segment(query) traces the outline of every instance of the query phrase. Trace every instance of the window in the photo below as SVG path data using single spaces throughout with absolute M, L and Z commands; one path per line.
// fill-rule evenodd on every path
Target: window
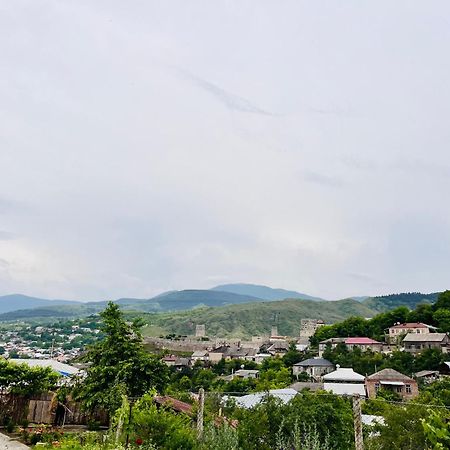
M 380 384 L 379 383 L 375 383 L 375 391 L 378 391 L 380 387 Z
M 396 391 L 397 393 L 401 393 L 402 391 L 402 386 L 396 386 Z
M 411 394 L 412 392 L 411 386 L 410 384 L 406 384 L 406 393 Z

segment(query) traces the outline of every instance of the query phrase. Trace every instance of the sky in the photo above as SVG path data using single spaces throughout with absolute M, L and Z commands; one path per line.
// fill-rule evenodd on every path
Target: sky
M 40 297 L 91 300 L 130 297 L 147 298 L 169 289 L 207 288 L 223 283 L 248 282 L 286 288 L 331 299 L 409 291 L 433 292 L 450 288 L 450 5 L 448 1 L 379 0 L 313 1 L 254 1 L 50 0 L 0 0 L 0 295 L 19 292 Z

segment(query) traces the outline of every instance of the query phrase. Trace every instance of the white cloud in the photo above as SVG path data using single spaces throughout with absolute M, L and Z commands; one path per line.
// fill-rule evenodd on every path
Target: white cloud
M 215 280 L 260 282 L 333 298 L 405 290 L 433 291 L 446 288 L 450 248 L 446 243 L 450 237 L 446 195 L 450 187 L 447 118 L 450 112 L 449 62 L 445 57 L 450 44 L 450 6 L 445 2 L 370 3 L 348 2 L 344 5 L 325 3 L 228 3 L 136 2 L 124 8 L 122 2 L 22 1 L 3 4 L 0 19 L 0 168 L 0 261 L 0 281 L 3 293 L 14 291 L 53 297 L 92 298 L 152 295 L 167 289 L 209 287 Z

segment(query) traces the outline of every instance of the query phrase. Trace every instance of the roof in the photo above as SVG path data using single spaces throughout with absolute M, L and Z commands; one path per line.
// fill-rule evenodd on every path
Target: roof
M 337 395 L 349 395 L 358 394 L 362 396 L 366 396 L 365 386 L 364 384 L 346 383 L 341 383 L 326 382 L 324 385 L 324 390 L 329 391 Z
M 439 371 L 433 370 L 423 370 L 416 373 L 415 374 L 416 377 L 421 378 L 419 377 L 424 377 L 432 375 L 438 375 L 439 373 Z
M 382 343 L 367 337 L 350 337 L 345 340 L 345 344 L 359 344 L 363 345 L 372 344 L 382 344 Z
M 300 392 L 304 389 L 307 389 L 311 391 L 323 390 L 324 386 L 323 387 L 323 383 L 315 382 L 296 382 L 289 386 L 298 392 Z
M 385 420 L 383 416 L 371 415 L 366 414 L 362 414 L 361 416 L 363 424 L 371 426 L 378 424 L 383 425 L 385 424 Z
M 336 337 L 334 338 L 329 338 L 320 342 L 320 344 L 326 344 L 331 343 L 329 344 L 336 343 L 341 343 L 345 342 L 346 338 Z
M 234 375 L 239 376 L 254 375 L 259 374 L 259 370 L 253 369 L 239 369 L 234 372 Z
M 429 326 L 423 323 L 416 322 L 412 322 L 410 323 L 406 323 L 394 325 L 388 328 L 430 328 Z
M 184 413 L 188 414 L 192 414 L 192 409 L 193 411 L 192 405 L 189 404 L 169 396 L 158 396 L 154 397 L 155 402 L 159 404 L 160 405 L 167 406 L 174 410 L 175 411 Z
M 193 357 L 204 357 L 208 355 L 208 352 L 206 351 L 194 351 L 192 355 L 190 356 Z
M 305 360 L 298 363 L 294 364 L 294 366 L 306 367 L 313 366 L 318 366 L 322 367 L 324 366 L 328 367 L 329 366 L 335 366 L 331 362 L 323 358 L 311 358 L 306 360 Z
M 408 333 L 405 337 L 402 342 L 441 342 L 447 337 L 447 333 L 430 333 L 424 334 L 412 333 Z
M 386 369 L 381 370 L 367 377 L 368 380 L 394 381 L 398 382 L 401 381 L 407 381 L 409 382 L 414 381 L 409 377 L 395 370 L 390 368 L 386 368 Z
M 80 371 L 79 369 L 73 366 L 51 359 L 16 359 L 12 358 L 7 361 L 18 364 L 26 364 L 30 367 L 49 367 L 53 370 L 61 375 L 66 376 L 71 376 L 79 373 Z
M 238 406 L 248 409 L 253 407 L 260 403 L 267 395 L 280 399 L 285 404 L 292 400 L 297 394 L 296 390 L 289 388 L 284 389 L 278 389 L 270 390 L 267 392 L 262 392 L 251 394 L 246 395 L 241 397 L 225 397 L 225 399 L 234 398 Z
M 343 381 L 362 382 L 366 379 L 364 376 L 355 372 L 354 372 L 352 368 L 343 368 L 337 367 L 336 370 L 327 374 L 322 377 L 324 381 Z

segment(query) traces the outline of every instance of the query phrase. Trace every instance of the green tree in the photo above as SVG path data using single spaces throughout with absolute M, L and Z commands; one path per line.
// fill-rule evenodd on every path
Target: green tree
M 436 311 L 442 308 L 446 309 L 450 309 L 450 290 L 443 291 L 445 292 L 440 293 L 436 302 L 433 306 L 433 310 Z
M 137 320 L 127 324 L 117 304 L 110 302 L 107 307 L 100 315 L 103 320 L 101 327 L 103 338 L 90 347 L 84 359 L 89 365 L 86 371 L 86 377 L 79 382 L 75 390 L 76 397 L 81 400 L 85 408 L 90 411 L 100 408 L 112 412 L 120 406 L 122 395 L 133 397 L 138 397 L 153 388 L 159 391 L 163 391 L 168 381 L 168 367 L 155 357 L 148 354 L 144 349 L 140 329 L 142 324 Z

